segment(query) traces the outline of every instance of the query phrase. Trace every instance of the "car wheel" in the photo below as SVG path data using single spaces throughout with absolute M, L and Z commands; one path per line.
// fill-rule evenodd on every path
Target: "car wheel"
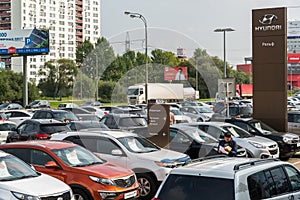
M 155 182 L 151 175 L 147 174 L 137 174 L 137 178 L 140 188 L 139 186 L 140 197 L 139 199 L 145 200 L 149 200 L 155 195 L 157 187 Z
M 81 189 L 74 188 L 73 187 L 72 192 L 73 190 L 74 200 L 91 200 L 91 199 L 86 193 L 86 192 Z
M 205 121 L 201 118 L 199 118 L 198 117 L 197 122 L 203 122 Z

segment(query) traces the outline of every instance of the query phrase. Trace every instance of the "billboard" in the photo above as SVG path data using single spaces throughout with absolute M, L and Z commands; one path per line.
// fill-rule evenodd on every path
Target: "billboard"
M 177 67 L 165 67 L 164 70 L 164 80 L 187 80 L 188 76 L 187 75 L 187 67 L 183 67 L 179 66 Z
M 19 30 L 1 30 L 0 33 L 0 55 L 22 56 L 25 55 L 36 55 L 47 54 L 49 51 L 49 31 L 47 30 L 31 29 L 23 29 Z

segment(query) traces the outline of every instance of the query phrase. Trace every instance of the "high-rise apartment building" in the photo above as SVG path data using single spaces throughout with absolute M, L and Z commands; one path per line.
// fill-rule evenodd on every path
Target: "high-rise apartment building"
M 10 30 L 11 28 L 11 0 L 1 0 L 0 3 L 0 30 Z M 9 56 L 4 56 L 0 57 L 0 67 L 6 68 L 7 69 L 11 69 L 11 57 Z
M 85 40 L 89 40 L 94 44 L 100 36 L 100 0 L 1 0 L 0 5 L 0 29 L 4 30 L 11 29 L 31 29 L 35 28 L 40 29 L 44 28 L 49 29 L 50 41 L 50 51 L 48 55 L 34 56 L 28 56 L 27 60 L 28 72 L 27 72 L 29 81 L 37 84 L 40 79 L 37 75 L 39 69 L 46 61 L 66 58 L 75 60 L 76 46 Z M 11 59 L 11 69 L 15 71 L 22 71 L 22 57 L 15 57 Z M 9 25 L 2 24 L 3 19 Z

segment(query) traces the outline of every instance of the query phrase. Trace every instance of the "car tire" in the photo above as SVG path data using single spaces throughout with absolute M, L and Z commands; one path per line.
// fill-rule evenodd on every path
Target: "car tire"
M 76 188 L 72 188 L 73 193 L 74 197 L 75 200 L 92 200 L 89 196 L 84 190 Z
M 157 189 L 157 185 L 154 179 L 151 175 L 144 173 L 139 173 L 138 175 L 137 173 L 137 178 L 140 188 L 139 186 L 139 190 L 140 194 L 139 199 L 144 200 L 151 200 L 152 198 L 155 194 Z
M 199 118 L 198 117 L 197 122 L 203 122 L 205 121 L 201 118 Z

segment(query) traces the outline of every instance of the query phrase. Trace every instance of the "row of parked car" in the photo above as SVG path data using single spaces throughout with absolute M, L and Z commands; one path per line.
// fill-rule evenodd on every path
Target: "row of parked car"
M 5 144 L 0 145 L 0 149 L 16 156 L 33 165 L 37 171 L 49 174 L 62 180 L 70 186 L 75 196 L 85 199 L 114 199 L 123 198 L 128 199 L 137 197 L 141 199 L 151 199 L 155 194 L 162 181 L 165 180 L 166 174 L 171 174 L 172 168 L 190 166 L 191 158 L 194 159 L 217 155 L 217 149 L 218 141 L 227 130 L 231 132 L 238 145 L 238 156 L 258 158 L 262 160 L 269 158 L 279 158 L 286 159 L 292 156 L 298 151 L 299 137 L 294 134 L 278 133 L 266 130 L 263 123 L 257 120 L 251 121 L 241 118 L 235 118 L 239 122 L 245 122 L 249 130 L 240 128 L 235 121 L 219 122 L 215 121 L 180 123 L 170 126 L 170 142 L 165 148 L 161 148 L 143 136 L 147 136 L 147 127 L 146 116 L 142 108 L 140 114 L 135 107 L 130 113 L 128 108 L 113 108 L 99 120 L 93 121 L 66 120 L 58 121 L 52 119 L 29 119 L 22 122 L 13 130 L 9 133 Z M 130 181 L 121 178 L 127 177 L 133 179 L 129 172 L 133 173 L 136 181 L 131 187 L 121 190 L 120 182 L 125 185 Z M 78 176 L 69 174 L 63 170 L 74 171 L 79 170 L 90 180 L 82 179 Z M 90 171 L 108 165 L 109 169 L 103 170 L 101 174 L 94 174 Z M 37 112 L 57 112 L 62 110 L 44 109 Z M 263 132 L 261 136 L 253 131 L 254 127 Z M 36 127 L 40 127 L 37 131 L 27 134 Z M 44 129 L 46 125 L 56 124 L 55 126 Z M 271 136 L 279 135 L 278 139 L 271 139 Z M 158 196 L 157 199 L 173 199 Z M 241 162 L 252 162 L 252 160 L 241 160 Z M 55 129 L 57 125 L 65 130 Z M 13 141 L 8 138 L 15 134 Z M 15 142 L 23 140 L 35 140 L 33 141 Z M 77 180 L 72 183 L 71 179 Z M 89 159 L 88 155 L 94 157 Z M 185 199 L 196 199 L 186 197 Z M 22 138 L 21 135 L 28 135 Z M 102 187 L 101 194 L 99 187 Z M 94 124 L 99 124 L 95 128 Z M 95 193 L 94 188 L 98 188 Z

